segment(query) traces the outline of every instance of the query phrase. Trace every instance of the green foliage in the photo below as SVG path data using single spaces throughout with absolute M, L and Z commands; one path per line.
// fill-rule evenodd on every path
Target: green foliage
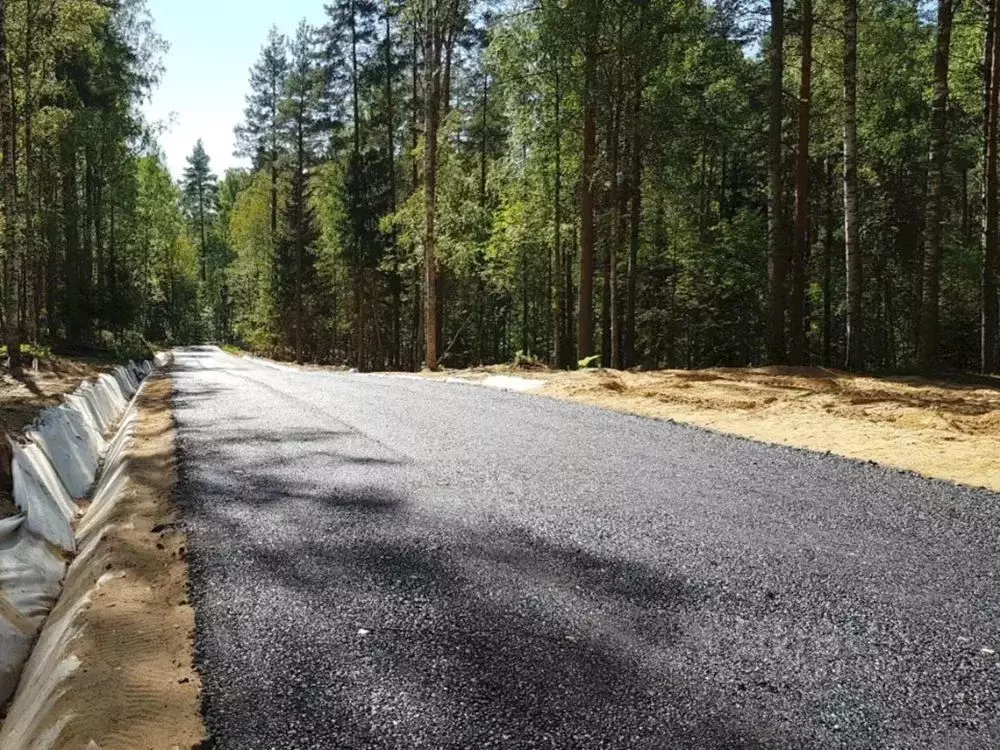
M 152 359 L 155 352 L 152 347 L 138 331 L 130 330 L 120 335 L 114 343 L 113 354 L 116 360 L 123 362 L 131 360 L 138 362 L 143 360 Z
M 584 103 L 597 104 L 592 189 L 595 198 L 594 357 L 581 358 L 579 367 L 747 365 L 764 361 L 768 302 L 768 32 L 742 3 L 680 2 L 572 3 L 456 5 L 442 17 L 444 54 L 434 226 L 444 361 L 452 366 L 490 362 L 575 363 L 581 277 Z M 228 174 L 216 189 L 206 154 L 196 147 L 180 193 L 155 156 L 134 157 L 123 145 L 129 122 L 119 122 L 111 142 L 121 146 L 117 200 L 128 209 L 129 292 L 103 295 L 99 318 L 108 329 L 136 327 L 155 340 L 178 341 L 204 336 L 270 354 L 373 368 L 419 368 L 423 360 L 428 203 L 425 187 L 424 5 L 336 0 L 320 29 L 302 23 L 291 42 L 273 28 L 250 75 L 245 121 L 237 129 L 238 148 L 253 168 Z M 935 28 L 910 0 L 862 0 L 859 45 L 859 194 L 867 359 L 875 368 L 900 369 L 914 362 L 921 286 Z M 955 26 L 942 278 L 942 355 L 955 368 L 975 364 L 980 304 L 983 15 L 979 6 L 963 5 Z M 816 0 L 809 176 L 811 207 L 804 317 L 811 362 L 835 364 L 844 357 L 843 163 L 843 54 L 842 5 Z M 90 26 L 112 12 L 81 1 L 80 17 L 62 19 L 65 44 L 98 68 Z M 38 129 L 56 144 L 71 122 L 79 154 L 96 125 L 81 105 L 68 112 L 39 112 Z M 789 95 L 783 129 L 784 210 L 793 216 L 797 111 Z M 798 91 L 800 45 L 798 8 L 789 6 L 783 90 Z M 67 227 L 86 224 L 70 202 Z M 82 296 L 65 277 L 65 297 Z M 78 78 L 59 85 L 80 95 Z
M 536 356 L 517 351 L 511 363 L 512 368 L 527 369 L 539 369 L 544 367 L 544 363 Z
M 246 98 L 245 123 L 237 126 L 235 131 L 238 155 L 251 158 L 255 170 L 276 166 L 284 151 L 284 145 L 279 136 L 279 111 L 289 68 L 287 46 L 287 39 L 272 25 L 260 57 L 251 70 L 250 77 L 250 91 Z
M 29 364 L 33 359 L 37 359 L 41 362 L 51 360 L 53 356 L 53 352 L 51 347 L 46 345 L 40 345 L 30 344 L 22 347 L 22 353 L 25 359 Z M 8 353 L 7 345 L 0 345 L 0 358 L 6 358 Z
M 273 292 L 274 264 L 274 244 L 270 231 L 271 196 L 269 175 L 261 172 L 255 175 L 244 190 L 237 196 L 229 213 L 228 239 L 235 257 L 227 272 L 234 311 L 232 326 L 236 340 L 245 344 L 255 351 L 270 353 L 274 351 L 279 335 Z M 287 192 L 287 183 L 279 183 L 279 199 Z

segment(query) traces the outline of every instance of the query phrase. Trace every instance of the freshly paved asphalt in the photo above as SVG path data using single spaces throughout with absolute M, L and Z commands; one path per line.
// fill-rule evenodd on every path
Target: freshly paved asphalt
M 181 473 L 176 495 L 185 510 L 206 720 L 218 748 L 1000 748 L 1000 497 L 846 460 L 760 444 L 527 395 L 395 377 L 291 371 L 206 350 L 184 350 L 174 365 Z

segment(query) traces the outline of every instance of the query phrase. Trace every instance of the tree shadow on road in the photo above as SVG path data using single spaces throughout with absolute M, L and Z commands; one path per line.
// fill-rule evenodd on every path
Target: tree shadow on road
M 379 486 L 361 487 L 331 496 L 305 481 L 283 492 L 303 504 L 288 506 L 289 514 L 310 514 L 295 536 L 261 534 L 254 515 L 199 502 L 189 514 L 194 516 L 192 571 L 203 653 L 211 661 L 221 658 L 219 632 L 229 639 L 241 632 L 252 639 L 279 626 L 282 607 L 308 612 L 264 657 L 246 666 L 260 672 L 259 689 L 237 694 L 211 670 L 207 671 L 205 701 L 209 722 L 242 712 L 242 706 L 269 705 L 267 715 L 255 714 L 248 722 L 279 722 L 294 712 L 300 736 L 337 737 L 337 746 L 365 748 L 676 748 L 720 748 L 811 747 L 807 738 L 778 741 L 768 719 L 719 704 L 710 673 L 699 678 L 668 665 L 683 638 L 680 618 L 702 600 L 681 574 L 547 539 L 520 526 L 493 525 L 484 529 L 447 528 L 412 510 L 410 498 Z M 218 559 L 239 559 L 240 572 L 273 598 L 272 607 L 257 605 L 249 628 L 230 602 L 220 605 L 212 591 L 222 573 Z M 233 498 L 230 502 L 240 507 L 259 500 Z M 250 640 L 239 648 L 260 651 Z

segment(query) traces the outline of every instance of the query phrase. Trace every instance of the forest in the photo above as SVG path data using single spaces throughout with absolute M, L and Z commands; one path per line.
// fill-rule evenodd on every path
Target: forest
M 998 371 L 999 357 L 997 118 L 1000 100 L 1000 0 L 917 2 L 910 0 L 532 0 L 338 0 L 325 6 L 325 24 L 302 24 L 288 36 L 273 27 L 248 75 L 245 118 L 236 128 L 237 151 L 249 166 L 216 175 L 202 143 L 193 146 L 185 172 L 175 182 L 140 105 L 158 81 L 163 48 L 145 0 L 8 0 L 0 3 L 0 199 L 2 203 L 2 329 L 13 368 L 26 345 L 129 351 L 146 343 L 228 343 L 277 358 L 374 370 L 455 367 L 510 361 L 573 367 L 654 368 L 791 364 L 873 371 Z

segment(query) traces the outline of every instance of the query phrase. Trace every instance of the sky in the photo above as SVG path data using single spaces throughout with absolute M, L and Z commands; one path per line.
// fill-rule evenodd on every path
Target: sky
M 291 36 L 302 18 L 317 24 L 323 20 L 323 0 L 148 0 L 157 31 L 171 46 L 164 59 L 165 70 L 161 82 L 144 108 L 149 121 L 162 121 L 168 128 L 159 138 L 173 176 L 179 178 L 198 139 L 203 139 L 214 172 L 221 176 L 227 168 L 244 165 L 234 155 L 233 128 L 242 120 L 250 68 L 258 57 L 271 25 L 275 23 L 284 34 Z

